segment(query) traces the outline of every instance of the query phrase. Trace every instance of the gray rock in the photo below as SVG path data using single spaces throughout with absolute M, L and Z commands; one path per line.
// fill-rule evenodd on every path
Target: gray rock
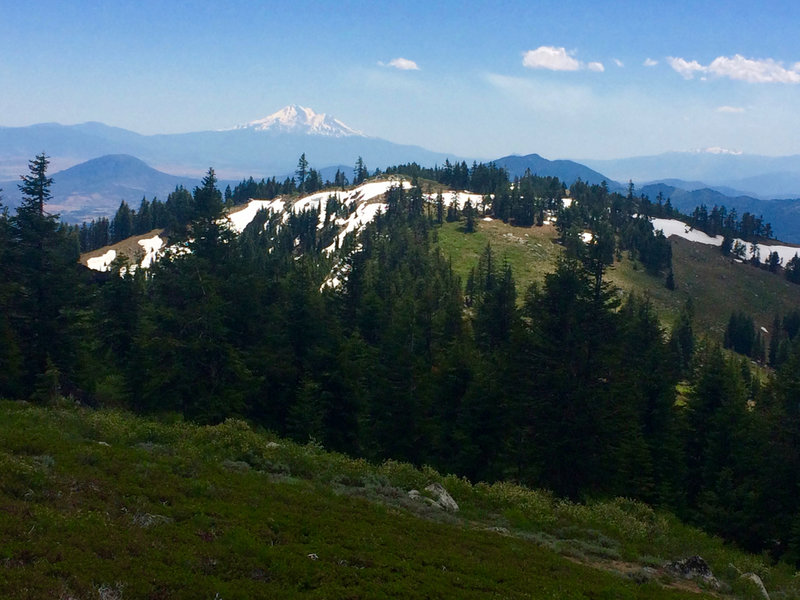
M 441 510 L 442 507 L 433 499 L 420 493 L 417 489 L 413 489 L 408 492 L 409 498 L 416 501 L 425 503 L 429 506 L 438 510 Z
M 170 523 L 174 520 L 169 517 L 162 515 L 146 513 L 136 513 L 133 517 L 133 524 L 143 528 L 148 528 L 157 525 Z
M 425 488 L 425 490 L 431 493 L 434 497 L 436 504 L 441 508 L 448 511 L 456 512 L 459 510 L 459 506 L 452 497 L 442 485 L 438 483 L 432 483 Z
M 664 566 L 666 570 L 685 579 L 697 580 L 705 583 L 716 590 L 722 589 L 719 581 L 713 574 L 709 566 L 703 558 L 696 555 L 687 558 L 669 563 Z

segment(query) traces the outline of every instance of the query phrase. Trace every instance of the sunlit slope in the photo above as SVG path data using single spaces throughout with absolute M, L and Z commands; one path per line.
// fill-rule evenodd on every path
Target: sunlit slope
M 624 291 L 648 294 L 666 326 L 670 325 L 690 296 L 694 305 L 695 323 L 699 333 L 706 332 L 716 339 L 721 340 L 731 312 L 738 309 L 753 316 L 756 326 L 770 330 L 775 314 L 784 314 L 800 305 L 800 286 L 788 282 L 781 276 L 722 255 L 718 247 L 689 241 L 672 235 L 673 266 L 676 289 L 672 292 L 665 287 L 664 277 L 655 277 L 646 273 L 642 265 L 629 260 L 626 254 L 606 271 L 606 279 Z M 498 220 L 479 222 L 478 231 L 472 234 L 463 233 L 463 223 L 445 223 L 438 231 L 439 247 L 451 258 L 454 269 L 465 281 L 471 268 L 475 266 L 482 251 L 490 243 L 497 257 L 508 260 L 514 270 L 519 300 L 530 282 L 542 281 L 545 274 L 552 271 L 563 248 L 555 243 L 558 234 L 553 226 L 525 228 L 513 227 Z

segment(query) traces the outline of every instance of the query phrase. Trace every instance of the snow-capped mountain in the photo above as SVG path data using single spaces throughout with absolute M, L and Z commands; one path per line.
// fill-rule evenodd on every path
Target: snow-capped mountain
M 74 125 L 43 124 L 24 127 L 0 127 L 0 179 L 16 179 L 27 170 L 27 161 L 44 149 L 55 165 L 66 168 L 103 155 L 127 153 L 162 171 L 182 176 L 200 177 L 212 165 L 222 179 L 280 176 L 293 172 L 301 154 L 305 154 L 311 166 L 317 169 L 338 165 L 353 165 L 360 156 L 370 169 L 412 162 L 427 166 L 460 160 L 458 156 L 431 151 L 420 147 L 400 144 L 366 135 L 328 115 L 292 104 L 267 117 L 232 129 L 174 134 L 143 135 L 97 123 Z
M 364 136 L 364 134 L 350 127 L 332 116 L 322 113 L 317 113 L 309 108 L 294 104 L 286 107 L 264 118 L 240 125 L 235 129 L 252 129 L 260 131 L 269 131 L 286 133 L 340 137 L 349 136 Z
M 744 153 L 740 150 L 733 150 L 717 146 L 705 148 L 692 151 L 697 154 L 718 154 L 733 155 L 738 156 Z

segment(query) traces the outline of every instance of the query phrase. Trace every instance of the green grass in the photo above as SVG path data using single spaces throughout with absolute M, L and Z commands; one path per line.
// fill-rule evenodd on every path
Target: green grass
M 511 484 L 473 485 L 465 480 L 391 461 L 378 466 L 327 452 L 313 444 L 298 445 L 252 429 L 237 419 L 212 427 L 158 421 L 111 410 L 92 411 L 68 406 L 44 408 L 22 403 L 0 402 L 0 598 L 388 598 L 405 597 L 434 598 L 697 598 L 659 569 L 648 575 L 644 567 L 699 553 L 739 592 L 743 589 L 728 565 L 763 576 L 770 591 L 797 598 L 790 568 L 769 566 L 759 557 L 746 555 L 637 502 L 621 499 L 588 505 L 574 504 Z M 462 508 L 457 514 L 445 513 L 408 497 L 409 489 L 421 489 L 433 480 L 444 484 Z
M 500 260 L 507 260 L 511 266 L 515 277 L 519 300 L 523 297 L 524 291 L 535 281 L 543 281 L 544 275 L 553 270 L 557 256 L 561 253 L 562 247 L 554 243 L 558 236 L 554 226 L 546 225 L 541 227 L 519 228 L 508 225 L 499 220 L 485 221 L 478 219 L 478 229 L 472 234 L 464 234 L 462 222 L 444 223 L 437 231 L 439 245 L 445 255 L 451 258 L 454 272 L 460 276 L 464 284 L 470 272 L 477 262 L 489 242 L 495 254 Z
M 784 314 L 800 305 L 800 286 L 788 282 L 781 276 L 745 264 L 737 263 L 722 255 L 717 248 L 694 243 L 672 237 L 673 267 L 677 290 L 671 291 L 664 286 L 664 276 L 650 276 L 640 264 L 628 259 L 626 254 L 606 271 L 606 280 L 625 291 L 646 294 L 651 300 L 663 324 L 669 329 L 690 295 L 694 304 L 696 331 L 721 342 L 731 313 L 738 309 L 753 316 L 756 326 L 771 330 L 774 314 Z M 443 252 L 451 258 L 454 271 L 465 281 L 471 268 L 475 266 L 486 244 L 490 242 L 499 257 L 505 257 L 511 265 L 516 279 L 519 301 L 532 281 L 542 281 L 545 274 L 554 270 L 556 259 L 563 249 L 553 242 L 558 236 L 553 226 L 516 228 L 495 219 L 490 222 L 479 221 L 479 230 L 472 234 L 463 234 L 462 223 L 445 223 L 438 231 L 438 243 Z

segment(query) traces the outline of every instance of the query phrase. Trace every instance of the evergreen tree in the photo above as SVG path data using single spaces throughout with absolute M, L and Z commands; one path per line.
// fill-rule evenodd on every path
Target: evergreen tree
M 298 165 L 295 173 L 297 176 L 297 188 L 300 195 L 303 195 L 306 191 L 306 180 L 308 175 L 309 165 L 304 152 L 298 160 Z
M 134 222 L 134 216 L 128 204 L 123 200 L 120 205 L 111 224 L 111 242 L 115 243 L 128 238 L 133 234 Z
M 19 188 L 22 194 L 22 201 L 14 217 L 9 219 L 10 257 L 13 264 L 12 284 L 15 288 L 9 314 L 16 330 L 15 338 L 23 358 L 22 388 L 31 392 L 36 377 L 45 372 L 49 358 L 62 372 L 70 370 L 77 358 L 76 340 L 71 336 L 73 323 L 67 317 L 68 310 L 78 295 L 77 266 L 79 245 L 73 233 L 61 226 L 57 216 L 48 214 L 44 208 L 51 197 L 50 187 L 53 180 L 47 176 L 48 160 L 44 153 L 29 162 L 29 175 L 23 175 Z
M 361 156 L 359 156 L 355 164 L 353 184 L 357 186 L 363 183 L 367 178 L 369 173 L 367 168 Z
M 475 210 L 470 199 L 469 198 L 465 204 L 464 210 L 465 224 L 464 229 L 465 233 L 473 233 L 476 231 Z

